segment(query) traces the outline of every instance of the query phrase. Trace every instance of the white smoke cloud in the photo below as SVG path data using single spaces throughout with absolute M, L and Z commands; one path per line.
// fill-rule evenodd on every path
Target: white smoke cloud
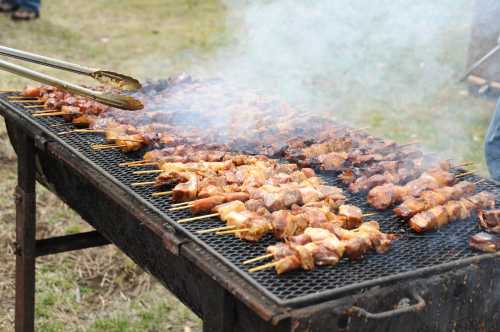
M 287 0 L 242 2 L 226 0 L 226 4 L 232 14 L 227 21 L 228 29 L 234 33 L 236 42 L 220 51 L 213 61 L 200 65 L 205 75 L 222 77 L 260 90 L 268 94 L 276 94 L 296 105 L 301 105 L 311 112 L 316 112 L 360 126 L 369 125 L 372 131 L 388 136 L 428 140 L 434 149 L 451 154 L 459 160 L 473 153 L 465 148 L 470 142 L 477 148 L 477 128 L 469 128 L 471 122 L 485 120 L 470 117 L 471 98 L 466 94 L 464 85 L 458 84 L 458 79 L 465 70 L 473 12 L 473 0 L 413 1 L 326 0 L 312 1 L 299 1 Z M 460 148 L 456 146 L 457 139 L 461 140 Z

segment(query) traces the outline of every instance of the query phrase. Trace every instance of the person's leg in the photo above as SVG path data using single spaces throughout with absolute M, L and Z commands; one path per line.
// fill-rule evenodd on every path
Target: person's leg
M 11 12 L 18 8 L 16 0 L 0 0 L 0 12 Z
M 498 100 L 495 112 L 490 122 L 485 139 L 485 157 L 487 164 L 488 168 L 492 178 L 497 181 L 500 181 L 500 99 Z
M 36 12 L 38 14 L 39 12 L 41 0 L 17 0 L 17 5 L 20 7 L 32 10 Z
M 36 18 L 39 16 L 40 2 L 42 1 L 38 0 L 16 0 L 17 2 L 18 9 L 12 14 L 12 18 L 16 20 L 28 20 Z

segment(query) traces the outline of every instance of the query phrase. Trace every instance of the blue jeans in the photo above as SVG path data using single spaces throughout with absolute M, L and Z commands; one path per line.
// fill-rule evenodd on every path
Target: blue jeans
M 500 98 L 497 103 L 496 109 L 494 114 L 491 119 L 485 140 L 485 156 L 487 165 L 490 173 L 493 179 L 500 182 Z
M 10 0 L 10 2 L 20 7 L 21 7 L 33 10 L 34 11 L 37 13 L 39 13 L 40 6 L 41 0 Z

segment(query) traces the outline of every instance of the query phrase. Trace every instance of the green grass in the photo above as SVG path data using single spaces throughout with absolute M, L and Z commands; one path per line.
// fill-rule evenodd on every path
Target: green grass
M 163 78 L 189 69 L 192 65 L 209 59 L 218 48 L 230 41 L 231 36 L 226 30 L 226 9 L 219 1 L 167 0 L 99 1 L 69 0 L 43 1 L 42 19 L 32 22 L 14 23 L 5 16 L 0 16 L 0 44 L 80 63 L 89 66 L 125 72 L 140 78 Z M 36 320 L 37 331 L 159 331 L 200 330 L 200 321 L 168 292 L 117 250 L 111 247 L 87 250 L 77 253 L 68 253 L 39 259 L 37 267 Z M 0 240 L 2 248 L 0 258 L 0 330 L 10 331 L 13 327 L 13 283 L 14 257 L 9 249 L 14 240 L 14 209 L 11 194 L 0 195 Z M 79 217 L 44 188 L 38 187 L 38 222 L 37 233 L 39 238 L 83 231 L 90 229 Z M 0 190 L 5 193 L 13 193 L 16 178 L 15 155 L 11 148 L 2 122 L 0 128 L 0 177 Z M 20 88 L 29 81 L 0 71 L 0 88 Z M 32 66 L 37 70 L 73 81 L 94 85 L 93 81 L 72 74 L 38 66 Z

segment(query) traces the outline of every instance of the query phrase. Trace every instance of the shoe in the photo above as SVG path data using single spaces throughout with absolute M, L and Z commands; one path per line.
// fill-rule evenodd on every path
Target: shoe
M 11 12 L 15 11 L 18 7 L 18 6 L 14 4 L 10 1 L 6 0 L 0 0 L 0 12 Z
M 35 19 L 39 17 L 39 13 L 36 11 L 32 9 L 24 7 L 20 7 L 13 11 L 11 17 L 14 20 L 31 20 Z

